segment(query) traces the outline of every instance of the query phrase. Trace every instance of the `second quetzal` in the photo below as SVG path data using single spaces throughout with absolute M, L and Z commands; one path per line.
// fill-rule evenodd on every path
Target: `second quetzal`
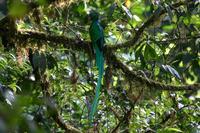
M 94 115 L 96 111 L 100 94 L 101 87 L 101 83 L 103 75 L 104 69 L 104 63 L 103 50 L 105 41 L 104 38 L 104 34 L 103 29 L 99 22 L 99 14 L 95 11 L 91 11 L 89 16 L 92 21 L 89 31 L 91 40 L 92 41 L 92 45 L 96 56 L 96 63 L 99 75 L 96 88 L 95 91 L 95 96 L 92 105 L 92 107 L 89 114 L 89 120 L 92 122 Z

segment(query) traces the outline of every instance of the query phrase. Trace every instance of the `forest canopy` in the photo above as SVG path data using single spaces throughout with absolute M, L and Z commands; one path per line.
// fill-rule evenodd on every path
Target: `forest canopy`
M 200 129 L 200 30 L 200 0 L 0 0 L 0 132 L 70 132 L 74 133 L 83 132 L 109 132 L 116 133 L 120 132 L 169 133 L 179 132 L 190 133 L 199 133 Z M 94 45 L 94 40 L 92 36 L 96 35 L 90 33 L 92 25 L 90 12 L 95 11 L 99 16 L 98 26 L 102 28 L 103 41 L 104 47 L 100 48 Z M 98 101 L 97 109 L 94 114 L 92 124 L 89 117 L 96 92 L 100 75 L 99 71 L 97 51 L 98 48 L 103 52 L 101 60 L 104 58 L 102 82 L 100 79 L 100 91 Z

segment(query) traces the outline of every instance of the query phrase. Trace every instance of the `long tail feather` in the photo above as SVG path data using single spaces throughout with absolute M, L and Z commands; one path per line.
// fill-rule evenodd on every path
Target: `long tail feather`
M 93 117 L 97 109 L 99 97 L 100 95 L 101 83 L 103 76 L 104 66 L 104 62 L 103 53 L 98 50 L 96 52 L 96 64 L 98 69 L 99 75 L 96 88 L 95 92 L 95 96 L 93 101 L 91 110 L 89 116 L 90 123 L 92 123 L 93 119 Z

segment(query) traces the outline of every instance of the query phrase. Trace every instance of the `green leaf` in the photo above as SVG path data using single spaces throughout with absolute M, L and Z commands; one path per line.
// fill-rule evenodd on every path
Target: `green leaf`
M 155 49 L 151 47 L 151 46 L 147 44 L 145 48 L 144 55 L 144 57 L 146 61 L 150 60 L 154 60 L 157 59 L 157 55 Z
M 84 3 L 82 2 L 80 2 L 77 8 L 77 12 L 82 13 L 86 12 L 85 11 L 84 8 L 85 10 L 84 5 Z
M 37 0 L 37 2 L 41 5 L 45 5 L 47 2 L 47 0 Z
M 176 26 L 173 24 L 169 25 L 165 25 L 161 28 L 166 31 L 170 31 L 174 29 Z
M 142 21 L 139 16 L 135 15 L 133 15 L 133 18 L 138 22 Z
M 135 52 L 135 60 L 137 61 L 141 54 L 142 54 L 142 50 L 144 46 L 145 45 L 139 45 L 139 48 L 138 46 Z
M 7 60 L 5 58 L 1 57 L 0 58 L 0 68 L 5 68 L 7 65 Z
M 165 128 L 165 129 L 158 132 L 159 133 L 182 133 L 184 131 L 179 130 L 181 129 L 175 128 Z
M 134 6 L 131 7 L 131 10 L 134 14 L 141 15 L 143 14 L 143 11 L 146 10 L 146 11 L 150 9 L 151 8 L 146 7 L 141 3 L 135 3 Z M 145 8 L 146 8 L 147 9 L 145 9 Z
M 10 13 L 8 13 L 12 16 L 16 17 L 20 17 L 24 15 L 25 15 L 25 14 L 27 11 L 27 7 L 24 3 L 19 0 L 15 0 L 11 3 L 10 7 L 10 11 L 9 9 Z

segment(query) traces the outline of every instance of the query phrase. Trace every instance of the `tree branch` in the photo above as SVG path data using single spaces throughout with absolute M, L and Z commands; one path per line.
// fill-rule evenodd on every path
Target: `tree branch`
M 108 46 L 108 48 L 112 50 L 116 50 L 118 49 L 131 47 L 135 45 L 136 45 L 137 41 L 139 40 L 145 29 L 149 27 L 151 25 L 158 19 L 159 19 L 160 16 L 167 12 L 164 8 L 162 9 L 158 8 L 146 22 L 142 24 L 142 25 L 137 31 L 135 34 L 135 36 L 133 37 L 134 38 L 124 43 L 116 45 Z M 181 1 L 177 3 L 171 5 L 170 7 L 175 8 L 180 7 L 182 5 L 186 4 L 186 2 Z
M 137 71 L 132 71 L 125 65 L 119 60 L 117 58 L 112 52 L 111 49 L 110 49 L 106 47 L 105 50 L 105 56 L 110 60 L 109 63 L 110 63 L 117 69 L 121 69 L 127 76 L 128 77 L 132 79 L 130 80 L 134 80 L 138 82 L 142 85 L 146 85 L 148 88 L 164 90 L 174 91 L 191 90 L 195 91 L 199 89 L 200 89 L 200 84 L 186 85 L 179 86 L 173 85 L 169 85 L 152 80 L 145 77 L 139 76 L 137 73 Z M 22 41 L 30 41 L 37 40 L 48 42 L 52 45 L 57 46 L 54 44 L 65 44 L 63 45 L 67 48 L 71 48 L 75 50 L 83 50 L 89 54 L 90 54 L 90 42 L 80 40 L 76 40 L 65 37 L 64 36 L 48 35 L 44 33 L 28 31 L 18 31 L 18 32 L 15 37 Z
M 156 89 L 154 88 L 161 90 L 177 91 L 190 90 L 196 91 L 200 89 L 200 84 L 186 85 L 179 86 L 175 85 L 163 84 L 165 83 L 158 82 L 151 79 L 149 79 L 146 77 L 139 76 L 136 71 L 131 71 L 129 68 L 116 58 L 116 56 L 111 53 L 109 56 L 112 64 L 114 66 L 113 68 L 117 69 L 121 69 L 125 74 L 126 76 L 132 80 L 139 82 L 141 85 L 145 85 L 149 88 L 152 89 Z
M 70 125 L 66 124 L 63 120 L 61 115 L 60 115 L 56 104 L 51 97 L 50 93 L 49 92 L 49 83 L 45 77 L 44 75 L 44 78 L 42 82 L 41 83 L 42 90 L 47 106 L 48 111 L 50 115 L 54 120 L 61 128 L 65 130 L 65 132 L 74 133 L 81 133 L 81 131 L 79 131 L 79 130 L 75 128 Z
M 64 47 L 68 48 L 72 48 L 74 50 L 84 50 L 89 53 L 90 51 L 89 52 L 89 47 L 90 43 L 85 41 L 71 39 L 64 36 L 52 35 L 47 34 L 43 32 L 27 31 L 22 30 L 18 30 L 18 34 L 16 35 L 16 39 L 18 39 L 20 41 L 26 42 L 25 41 L 31 42 L 35 42 L 42 41 L 46 43 L 48 43 L 53 46 L 57 46 L 59 44 L 64 44 Z M 35 41 L 36 40 L 38 41 Z
M 129 122 L 132 110 L 134 109 L 132 108 L 130 108 L 124 115 L 122 119 L 121 119 L 117 125 L 112 131 L 111 133 L 116 133 L 119 128 L 121 124 L 125 123 L 127 127 L 129 124 Z
M 194 36 L 187 36 L 184 38 L 177 38 L 169 39 L 165 40 L 157 41 L 151 38 L 150 40 L 156 43 L 161 44 L 169 44 L 170 43 L 179 41 L 184 39 L 191 40 L 195 40 L 199 38 L 200 38 L 200 35 L 198 34 Z
M 31 12 L 32 11 L 40 6 L 38 2 L 36 2 L 30 1 L 32 2 L 28 1 L 25 0 L 24 2 L 28 8 L 28 12 Z M 51 0 L 49 1 L 48 1 L 47 5 L 48 3 L 48 5 L 53 3 L 57 1 L 55 0 Z

